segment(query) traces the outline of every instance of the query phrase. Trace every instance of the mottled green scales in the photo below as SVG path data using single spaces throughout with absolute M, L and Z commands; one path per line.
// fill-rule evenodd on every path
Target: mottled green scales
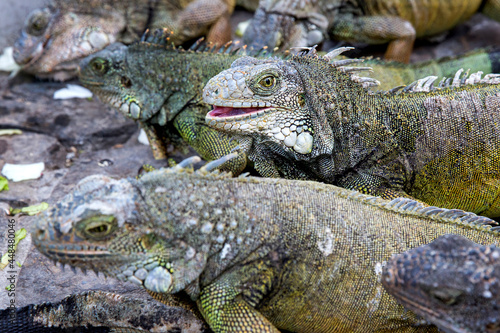
M 105 176 L 92 176 L 83 180 L 60 203 L 34 220 L 32 232 L 33 242 L 42 253 L 62 263 L 99 271 L 161 294 L 185 291 L 197 303 L 201 313 L 215 332 L 276 332 L 280 329 L 295 332 L 438 332 L 435 327 L 423 324 L 414 314 L 406 310 L 384 291 L 380 281 L 383 265 L 392 255 L 428 243 L 440 235 L 451 233 L 462 235 L 482 244 L 498 244 L 500 239 L 497 222 L 458 210 L 425 207 L 413 200 L 400 198 L 390 201 L 321 183 L 277 179 L 244 177 L 232 178 L 225 174 L 209 174 L 205 171 L 191 172 L 182 168 L 186 162 L 174 168 L 153 171 L 138 179 L 115 180 Z

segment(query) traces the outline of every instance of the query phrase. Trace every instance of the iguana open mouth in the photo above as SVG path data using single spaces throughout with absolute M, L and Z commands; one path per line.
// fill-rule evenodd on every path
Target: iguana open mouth
M 207 116 L 212 117 L 230 117 L 235 116 L 253 114 L 270 108 L 268 107 L 254 107 L 238 108 L 218 106 L 214 106 L 214 109 L 207 114 Z

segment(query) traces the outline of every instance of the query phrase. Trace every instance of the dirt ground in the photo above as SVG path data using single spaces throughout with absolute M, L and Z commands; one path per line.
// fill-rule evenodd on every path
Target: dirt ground
M 164 166 L 167 162 L 154 160 L 148 147 L 138 142 L 137 138 L 139 133 L 137 124 L 101 103 L 97 98 L 87 99 L 53 100 L 53 92 L 64 87 L 68 83 L 44 82 L 22 74 L 10 81 L 5 73 L 0 75 L 0 129 L 21 129 L 22 135 L 0 136 L 0 169 L 7 163 L 26 163 L 45 162 L 45 170 L 41 178 L 17 183 L 9 182 L 10 191 L 0 192 L 0 208 L 29 206 L 43 201 L 53 204 L 71 189 L 78 181 L 86 176 L 99 173 L 118 178 L 136 175 L 141 166 L 146 163 L 157 167 Z M 16 270 L 16 290 L 15 305 L 20 308 L 28 304 L 59 300 L 69 294 L 92 289 L 115 291 L 122 293 L 141 293 L 134 285 L 101 276 L 96 277 L 92 271 L 86 276 L 79 271 L 75 275 L 70 269 L 63 271 L 60 266 L 56 266 L 31 246 L 31 239 L 29 235 L 20 243 L 15 258 L 22 266 Z M 477 14 L 469 21 L 456 28 L 441 42 L 418 42 L 411 61 L 417 61 L 457 54 L 479 47 L 500 46 L 500 25 Z M 24 228 L 29 229 L 34 217 L 22 216 L 8 217 L 0 213 L 0 253 L 5 253 L 8 219 L 15 219 L 15 229 Z M 0 292 L 0 309 L 7 308 L 9 300 L 5 292 Z M 8 284 L 6 273 L 0 270 L 0 291 Z M 372 52 L 379 55 L 383 49 L 379 47 L 363 48 L 363 55 Z M 177 161 L 183 156 L 174 156 Z

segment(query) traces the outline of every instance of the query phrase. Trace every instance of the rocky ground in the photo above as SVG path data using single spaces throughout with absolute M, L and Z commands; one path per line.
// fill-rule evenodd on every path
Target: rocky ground
M 9 81 L 7 74 L 1 74 L 0 79 L 0 129 L 21 129 L 22 135 L 0 136 L 0 169 L 7 163 L 22 164 L 40 162 L 45 162 L 45 169 L 40 179 L 9 183 L 10 191 L 0 192 L 0 208 L 30 206 L 44 201 L 53 204 L 71 189 L 78 181 L 86 176 L 99 173 L 115 177 L 135 176 L 142 165 L 146 163 L 158 167 L 163 166 L 167 162 L 154 160 L 148 147 L 138 142 L 138 126 L 103 104 L 97 98 L 87 99 L 53 100 L 53 92 L 64 87 L 67 83 L 44 82 L 21 75 Z M 22 266 L 16 269 L 16 290 L 15 305 L 19 308 L 28 304 L 59 300 L 69 294 L 91 289 L 109 290 L 124 293 L 137 293 L 135 286 L 100 276 L 96 277 L 92 272 L 87 275 L 65 271 L 48 260 L 31 246 L 31 239 L 29 235 L 20 242 L 15 258 Z M 456 54 L 478 47 L 490 45 L 500 46 L 500 24 L 477 15 L 470 21 L 456 28 L 441 43 L 419 42 L 411 61 L 416 61 Z M 8 217 L 1 212 L 0 217 L 0 253 L 5 253 L 8 219 L 15 219 L 15 229 L 24 228 L 29 229 L 34 217 L 22 216 Z M 6 273 L 0 270 L 0 309 L 6 308 L 11 300 L 3 290 L 8 283 Z M 371 47 L 364 51 L 380 53 L 381 48 Z M 177 161 L 183 156 L 174 156 Z

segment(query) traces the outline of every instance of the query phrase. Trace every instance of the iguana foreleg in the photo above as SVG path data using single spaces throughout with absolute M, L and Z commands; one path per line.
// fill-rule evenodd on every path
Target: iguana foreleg
M 209 326 L 217 333 L 241 332 L 270 333 L 279 333 L 279 330 L 267 319 L 250 304 L 257 304 L 271 288 L 272 274 L 272 270 L 263 268 L 266 265 L 259 261 L 242 269 L 239 268 L 217 280 L 213 283 L 202 289 L 198 302 L 198 306 Z M 255 277 L 257 281 L 250 281 Z

